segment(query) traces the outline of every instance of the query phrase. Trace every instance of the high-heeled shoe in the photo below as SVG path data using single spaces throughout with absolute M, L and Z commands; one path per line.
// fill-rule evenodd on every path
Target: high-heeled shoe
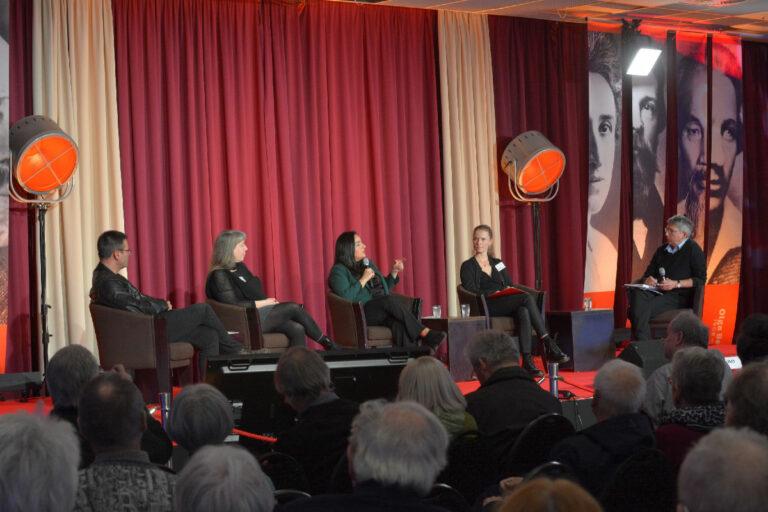
M 557 340 L 558 334 L 544 336 L 541 340 L 545 353 L 546 360 L 549 362 L 561 364 L 568 362 L 571 358 L 563 352 L 557 344 Z
M 531 376 L 535 378 L 543 376 L 545 373 L 536 367 L 531 354 L 522 354 L 522 368 L 528 372 Z

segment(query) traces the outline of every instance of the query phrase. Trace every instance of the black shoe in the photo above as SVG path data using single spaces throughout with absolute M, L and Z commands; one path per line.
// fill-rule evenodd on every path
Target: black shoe
M 557 344 L 557 333 L 553 336 L 549 335 L 541 339 L 541 341 L 545 350 L 546 358 L 547 362 L 562 364 L 569 361 L 570 357 L 564 353 L 562 351 Z
M 432 354 L 436 352 L 441 343 L 446 339 L 447 335 L 444 331 L 430 329 L 427 334 L 423 338 L 423 344 L 427 346 L 431 349 Z
M 534 378 L 543 376 L 544 372 L 537 368 L 534 363 L 531 354 L 523 354 L 522 359 L 523 364 L 522 365 L 523 369 L 527 371 Z
M 339 349 L 339 346 L 334 342 L 326 335 L 323 335 L 319 340 L 318 338 L 317 343 L 321 345 L 324 349 L 326 351 Z

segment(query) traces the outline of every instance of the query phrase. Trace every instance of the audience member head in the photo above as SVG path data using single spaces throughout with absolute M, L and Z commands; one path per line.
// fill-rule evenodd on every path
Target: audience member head
M 419 404 L 407 401 L 388 403 L 381 401 L 370 401 L 362 404 L 360 412 L 353 422 L 347 451 L 353 480 L 358 483 L 373 481 L 385 486 L 395 486 L 413 491 L 420 495 L 428 494 L 437 476 L 447 463 L 448 433 L 435 415 Z
M 78 469 L 80 445 L 72 425 L 67 422 L 24 413 L 0 415 L 0 510 L 7 512 L 48 511 L 68 511 L 73 509 L 78 485 Z
M 206 445 L 222 443 L 231 432 L 234 425 L 231 405 L 221 392 L 209 384 L 196 384 L 184 388 L 174 399 L 171 411 L 168 432 L 172 439 L 184 448 L 191 454 Z
M 334 264 L 340 264 L 351 270 L 357 268 L 358 263 L 355 257 L 356 246 L 355 246 L 357 234 L 355 231 L 347 231 L 338 236 L 335 245 L 335 255 Z
M 552 480 L 547 478 L 538 478 L 531 481 L 522 483 L 508 496 L 501 507 L 500 512 L 601 512 L 602 508 L 596 500 L 586 491 L 577 484 L 565 479 Z
M 230 270 L 234 268 L 236 263 L 242 262 L 242 258 L 235 254 L 238 244 L 245 242 L 246 236 L 244 232 L 236 230 L 225 230 L 219 234 L 214 243 L 209 272 L 219 269 L 223 269 Z M 243 250 L 242 254 L 243 258 L 245 254 Z
M 625 414 L 636 413 L 640 410 L 646 391 L 646 382 L 639 368 L 633 364 L 617 359 L 604 364 L 597 373 L 594 382 L 594 396 L 592 406 L 598 421 L 602 421 L 614 416 Z
M 178 476 L 174 496 L 176 512 L 271 512 L 275 505 L 273 484 L 264 473 L 255 458 L 247 450 L 234 446 L 205 446 L 194 454 Z
M 675 352 L 680 349 L 686 347 L 701 347 L 706 349 L 708 345 L 708 338 L 709 332 L 707 327 L 695 314 L 690 311 L 683 311 L 676 316 L 670 323 L 668 327 L 667 335 L 664 341 L 664 351 L 666 359 L 671 359 Z
M 719 402 L 723 376 L 725 369 L 722 359 L 718 354 L 700 347 L 690 347 L 678 351 L 674 354 L 672 362 L 671 386 L 673 398 L 676 408 L 713 404 Z
M 301 347 L 290 347 L 279 359 L 274 377 L 275 388 L 284 398 L 286 403 L 299 413 L 308 407 L 323 393 L 330 391 L 331 386 L 330 371 L 328 367 L 316 351 Z
M 446 411 L 466 410 L 466 400 L 453 380 L 445 365 L 433 357 L 425 356 L 410 361 L 400 373 L 397 400 L 409 400 L 417 402 L 436 414 L 441 411 Z
M 115 451 L 139 450 L 141 436 L 146 427 L 146 411 L 141 394 L 135 384 L 115 373 L 109 372 L 100 375 L 90 381 L 83 390 L 79 401 L 78 412 L 78 421 L 81 433 L 96 453 Z
M 758 361 L 768 361 L 768 314 L 759 313 L 755 313 L 750 315 L 742 322 L 736 339 L 737 353 L 743 365 Z
M 56 352 L 51 358 L 48 365 L 45 377 L 47 387 L 52 399 L 55 408 L 76 407 L 83 387 L 99 373 L 99 366 L 93 354 L 81 345 L 69 345 Z
M 759 362 L 750 364 L 743 368 L 730 385 L 726 393 L 726 425 L 734 427 L 748 427 L 761 434 L 768 436 L 768 362 Z
M 764 511 L 768 502 L 768 439 L 748 429 L 723 428 L 715 430 L 701 439 L 687 455 L 681 467 L 678 480 L 678 503 L 689 512 L 721 512 L 726 511 L 755 512 Z
M 472 366 L 479 381 L 483 384 L 496 370 L 506 367 L 519 365 L 520 351 L 515 341 L 504 332 L 496 330 L 484 330 L 475 335 L 465 350 L 465 354 Z

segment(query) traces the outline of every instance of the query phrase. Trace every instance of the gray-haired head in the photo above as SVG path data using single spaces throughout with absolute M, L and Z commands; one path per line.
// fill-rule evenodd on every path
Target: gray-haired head
M 700 347 L 689 347 L 676 352 L 673 357 L 671 379 L 674 400 L 676 407 L 706 405 L 719 402 L 719 398 L 725 369 L 722 357 L 715 353 Z
M 768 362 L 759 362 L 746 365 L 731 383 L 726 393 L 727 407 L 726 423 L 730 426 L 739 427 L 748 427 L 761 434 L 768 436 L 768 382 Z
M 445 365 L 433 357 L 425 356 L 409 361 L 400 373 L 397 400 L 410 400 L 419 403 L 434 413 L 456 411 L 464 411 L 466 407 L 466 400 L 453 380 Z
M 492 370 L 505 366 L 519 364 L 520 352 L 516 342 L 505 332 L 497 330 L 483 330 L 474 336 L 465 349 L 465 354 L 472 366 L 477 369 L 482 361 Z
M 45 377 L 47 388 L 52 398 L 55 407 L 76 407 L 82 390 L 86 384 L 98 374 L 99 370 L 98 362 L 91 352 L 81 345 L 69 345 L 57 351 L 49 361 Z
M 0 415 L 0 511 L 15 512 L 73 510 L 78 483 L 78 466 L 80 454 L 80 445 L 72 425 L 67 422 L 23 413 Z
M 726 428 L 715 430 L 701 439 L 687 455 L 681 467 L 678 480 L 678 501 L 690 512 L 721 512 L 725 511 L 756 512 L 764 511 L 768 502 L 768 439 L 746 428 L 738 429 Z
M 256 459 L 243 448 L 232 446 L 205 446 L 195 453 L 180 473 L 176 482 L 174 499 L 176 512 L 271 512 L 275 505 L 273 485 L 269 478 L 265 475 Z
M 391 403 L 380 401 L 370 401 L 362 404 L 360 412 L 353 422 L 348 450 L 354 480 L 358 482 L 373 481 L 386 486 L 393 486 L 414 491 L 422 496 L 428 493 L 447 461 L 448 433 L 435 415 L 419 404 L 407 401 Z
M 319 397 L 321 393 L 330 389 L 331 383 L 329 368 L 319 355 L 313 350 L 298 346 L 299 347 L 291 347 L 283 353 L 278 362 L 274 378 L 276 390 L 283 395 L 291 406 L 296 408 L 297 404 L 307 404 Z
M 667 225 L 673 226 L 681 231 L 687 235 L 689 238 L 694 228 L 693 222 L 689 218 L 684 215 L 674 215 L 667 220 Z
M 221 392 L 209 384 L 196 384 L 184 388 L 174 399 L 171 411 L 168 432 L 172 439 L 191 453 L 206 445 L 222 443 L 234 426 L 232 408 L 229 402 Z
M 709 331 L 707 326 L 703 323 L 699 317 L 690 311 L 684 311 L 676 315 L 670 323 L 668 327 L 668 332 L 673 333 L 680 333 L 683 345 L 688 346 L 694 346 L 707 348 L 708 344 Z
M 597 373 L 594 382 L 594 394 L 593 407 L 597 416 L 602 420 L 616 415 L 636 413 L 640 410 L 646 391 L 646 382 L 639 368 L 633 364 L 617 359 L 604 364 Z
M 246 236 L 244 232 L 236 230 L 225 230 L 219 234 L 214 243 L 209 272 L 219 269 L 224 269 L 229 270 L 234 268 L 236 263 L 234 257 L 234 250 L 238 243 L 246 240 Z

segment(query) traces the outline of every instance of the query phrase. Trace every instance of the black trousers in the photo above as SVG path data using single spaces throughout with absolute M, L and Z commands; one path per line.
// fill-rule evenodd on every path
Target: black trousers
M 418 344 L 419 336 L 424 327 L 407 307 L 390 295 L 372 299 L 363 306 L 367 325 L 378 326 L 385 326 L 391 329 L 393 334 L 393 345 L 400 347 L 414 344 Z
M 266 333 L 284 333 L 289 339 L 289 346 L 306 346 L 305 338 L 308 336 L 316 341 L 322 337 L 322 331 L 312 317 L 298 304 L 290 302 L 276 304 L 268 313 L 262 324 L 262 331 Z
M 518 329 L 518 337 L 522 354 L 531 354 L 532 348 L 532 327 L 541 338 L 547 331 L 544 321 L 533 297 L 528 293 L 509 295 L 497 298 L 486 299 L 490 316 L 514 316 Z
M 651 333 L 649 323 L 651 318 L 664 311 L 688 307 L 690 306 L 691 299 L 689 294 L 681 293 L 672 293 L 668 292 L 658 295 L 646 290 L 629 289 L 629 318 L 631 323 L 632 335 L 632 340 L 646 340 L 651 339 Z
M 192 305 L 185 308 L 170 310 L 160 314 L 166 321 L 169 342 L 189 342 L 199 350 L 199 358 L 200 376 L 205 375 L 207 357 L 223 354 L 235 353 L 243 348 L 242 344 L 234 340 L 228 333 L 226 329 L 214 312 L 210 305 L 202 303 Z

